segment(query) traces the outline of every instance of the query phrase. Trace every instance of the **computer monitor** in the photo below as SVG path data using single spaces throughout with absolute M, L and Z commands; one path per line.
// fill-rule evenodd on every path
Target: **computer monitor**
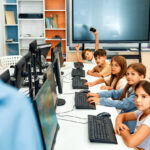
M 59 128 L 59 127 L 55 111 L 54 100 L 52 93 L 52 89 L 50 85 L 50 81 L 48 79 L 44 82 L 43 86 L 40 89 L 35 98 L 35 99 L 37 106 L 38 113 L 41 126 L 42 130 L 42 134 L 43 136 L 46 149 L 46 150 L 50 150 L 53 149 L 55 143 L 57 132 Z
M 55 47 L 55 51 L 54 51 L 56 56 L 57 54 L 56 53 L 58 53 L 59 58 L 60 62 L 60 67 L 63 67 L 64 60 L 62 50 L 62 42 L 60 41 Z
M 10 84 L 10 73 L 8 68 L 7 70 L 6 70 L 2 73 L 0 75 L 0 79 L 4 82 L 8 84 Z
M 63 87 L 61 75 L 60 68 L 60 64 L 59 60 L 60 62 L 58 55 L 56 55 L 53 63 L 53 68 L 56 80 L 56 82 L 58 86 L 58 91 L 61 95 L 62 93 L 62 87 Z
M 54 77 L 53 68 L 53 67 L 50 63 L 49 66 L 47 69 L 47 79 L 49 80 L 51 88 L 52 94 L 54 101 L 54 105 L 56 108 L 57 103 L 57 99 L 56 90 L 56 82 Z
M 16 63 L 13 77 L 15 78 L 15 81 L 14 86 L 18 88 L 21 88 L 22 85 L 24 80 L 25 74 L 24 74 L 26 71 L 26 62 L 24 57 L 23 57 Z
M 29 45 L 29 50 L 31 53 L 35 53 L 35 52 L 37 49 L 37 41 L 36 40 L 32 41 Z

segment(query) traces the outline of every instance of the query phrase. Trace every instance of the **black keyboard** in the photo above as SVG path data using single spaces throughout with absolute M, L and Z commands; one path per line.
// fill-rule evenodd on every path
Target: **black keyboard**
M 89 115 L 88 116 L 88 128 L 89 138 L 91 142 L 109 143 L 117 144 L 117 142 L 113 127 L 111 119 L 108 117 L 102 117 L 98 118 L 97 116 Z
M 85 70 L 83 70 L 79 68 L 77 69 L 72 69 L 72 77 L 79 76 L 81 77 L 85 77 Z
M 74 77 L 72 80 L 72 88 L 75 89 L 88 89 L 88 86 L 83 85 L 88 81 L 86 79 L 82 79 Z
M 83 68 L 84 67 L 83 63 L 79 62 L 74 62 L 74 67 L 77 68 Z
M 86 98 L 87 93 L 77 92 L 75 92 L 75 107 L 78 109 L 96 109 L 95 103 L 91 103 L 93 104 L 87 102 L 87 96 Z

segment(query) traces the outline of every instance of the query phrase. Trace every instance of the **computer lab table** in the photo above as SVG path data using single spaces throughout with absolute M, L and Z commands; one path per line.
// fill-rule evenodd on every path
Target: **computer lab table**
M 61 106 L 57 106 L 56 111 L 57 117 L 60 127 L 56 138 L 56 142 L 54 148 L 56 150 L 84 150 L 82 149 L 89 150 L 119 150 L 133 150 L 132 148 L 128 148 L 124 143 L 122 139 L 119 135 L 116 135 L 117 140 L 118 144 L 98 143 L 94 143 L 89 141 L 88 134 L 88 115 L 96 115 L 102 112 L 107 112 L 111 114 L 111 118 L 113 125 L 114 128 L 115 124 L 115 120 L 118 114 L 117 110 L 113 107 L 109 107 L 98 105 L 96 105 L 96 110 L 86 109 L 76 109 L 74 100 L 75 94 L 73 94 L 77 91 L 81 91 L 72 89 L 72 81 L 71 72 L 73 67 L 73 63 L 67 62 L 66 62 L 64 67 L 61 69 L 64 73 L 63 77 L 63 94 L 58 94 L 59 99 L 60 98 L 64 98 L 66 102 L 65 105 Z M 90 91 L 95 92 L 95 93 L 99 91 L 100 84 L 91 88 L 89 88 Z M 92 69 L 95 65 L 84 64 L 84 68 L 83 69 L 87 72 L 88 69 Z M 89 81 L 93 81 L 97 79 L 97 77 L 93 77 L 86 75 L 85 78 Z

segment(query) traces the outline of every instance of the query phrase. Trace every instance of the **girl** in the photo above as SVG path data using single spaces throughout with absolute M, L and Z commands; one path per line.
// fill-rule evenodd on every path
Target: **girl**
M 92 93 L 88 93 L 86 97 L 93 96 L 93 97 L 88 98 L 88 102 L 93 103 L 93 102 L 98 103 L 99 103 L 102 105 L 108 106 L 115 107 L 118 109 L 121 109 L 121 113 L 134 111 L 135 110 L 137 109 L 135 104 L 134 101 L 134 96 L 135 98 L 134 92 L 134 88 L 137 83 L 142 79 L 145 78 L 146 71 L 146 67 L 143 64 L 139 63 L 135 63 L 128 66 L 126 74 L 126 78 L 128 82 L 125 88 L 124 89 L 107 91 L 101 92 L 98 94 Z M 136 122 L 137 121 L 128 121 L 126 123 L 129 128 L 131 133 L 133 133 L 135 128 Z M 113 99 L 110 99 L 111 98 Z
M 127 67 L 127 63 L 125 58 L 122 56 L 116 56 L 112 58 L 111 63 L 111 75 L 104 78 L 101 78 L 93 82 L 88 82 L 84 84 L 87 85 L 91 87 L 97 84 L 99 84 L 105 82 L 105 84 L 108 86 L 102 86 L 101 89 L 104 90 L 110 90 L 114 89 L 118 90 L 122 88 L 124 88 L 127 83 L 125 76 Z
M 138 110 L 137 110 L 133 112 L 125 113 L 121 114 L 117 117 L 115 127 L 115 132 L 120 135 L 121 135 L 126 145 L 133 148 L 136 147 L 140 150 L 150 150 L 150 87 L 150 81 L 145 80 L 141 80 L 135 87 L 135 103 Z M 136 129 L 135 127 L 135 132 L 132 136 L 129 132 L 129 130 L 127 126 L 123 124 L 124 121 L 128 121 L 130 120 L 137 120 Z

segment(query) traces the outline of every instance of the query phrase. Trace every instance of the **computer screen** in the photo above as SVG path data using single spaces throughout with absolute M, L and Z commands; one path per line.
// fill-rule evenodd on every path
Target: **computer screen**
M 148 42 L 149 40 L 150 16 L 150 1 L 148 0 L 72 0 L 72 28 L 73 42 L 86 43 L 95 42 L 95 36 L 90 32 L 90 28 L 93 27 L 97 29 L 98 30 L 99 40 L 102 43 L 117 43 L 140 42 Z
M 58 61 L 60 61 L 58 56 L 58 52 L 57 55 L 55 57 L 53 64 L 53 68 L 56 80 L 56 82 L 58 86 L 58 91 L 61 95 L 62 93 L 62 87 L 63 87 L 61 75 L 60 68 L 60 62 Z
M 14 86 L 18 88 L 21 88 L 22 85 L 24 80 L 24 74 L 26 71 L 26 62 L 24 57 L 23 57 L 16 63 L 15 68 L 14 75 L 15 81 Z
M 58 53 L 59 58 L 60 62 L 60 67 L 63 67 L 64 60 L 62 50 L 62 42 L 60 41 L 55 47 L 55 51 L 54 51 L 56 56 L 57 54 L 56 53 Z
M 50 81 L 48 80 L 46 80 L 43 85 L 40 89 L 35 98 L 37 106 L 39 117 L 42 129 L 42 132 L 44 137 L 44 141 L 46 146 L 46 150 L 51 150 L 54 145 L 56 139 L 56 135 L 59 127 L 55 111 L 54 102 L 54 98 L 52 94 L 51 86 L 50 85 Z
M 56 91 L 56 82 L 54 77 L 53 68 L 51 64 L 50 64 L 48 68 L 47 69 L 47 78 L 50 83 L 52 95 L 54 100 L 54 106 L 56 107 L 57 98 Z
M 0 79 L 4 82 L 8 84 L 10 84 L 10 73 L 8 68 L 7 70 L 6 70 L 2 73 L 0 75 Z
M 31 53 L 35 53 L 35 50 L 37 50 L 37 41 L 36 40 L 32 41 L 29 45 L 29 50 Z

